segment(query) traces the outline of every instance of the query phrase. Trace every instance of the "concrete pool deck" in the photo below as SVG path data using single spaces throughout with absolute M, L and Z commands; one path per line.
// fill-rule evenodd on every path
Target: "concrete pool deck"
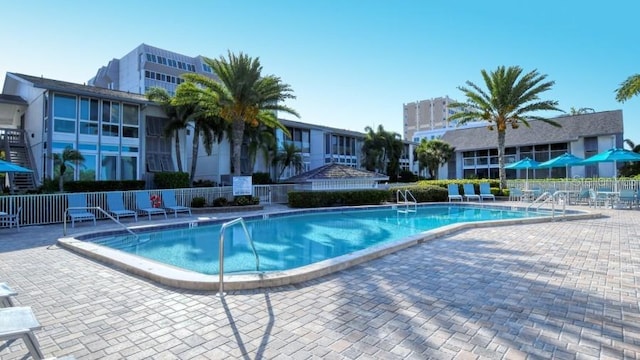
M 20 230 L 0 228 L 0 281 L 9 283 L 19 294 L 14 300 L 16 305 L 32 307 L 43 328 L 35 333 L 46 357 L 72 355 L 79 359 L 101 359 L 340 358 L 386 359 L 465 358 L 637 358 L 640 354 L 640 210 L 596 209 L 604 218 L 463 230 L 327 276 L 298 284 L 263 289 L 231 291 L 222 301 L 211 291 L 189 291 L 162 286 L 90 260 L 54 245 L 62 233 L 62 225 L 25 227 Z M 8 344 L 0 342 L 0 359 L 23 359 L 27 350 L 21 340 Z M 94 230 L 90 223 L 79 223 L 71 234 Z M 113 228 L 113 224 L 102 221 L 97 227 Z M 265 213 L 277 207 L 265 207 Z

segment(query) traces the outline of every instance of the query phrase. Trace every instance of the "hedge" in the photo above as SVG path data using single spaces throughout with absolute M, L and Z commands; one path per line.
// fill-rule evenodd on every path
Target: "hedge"
M 290 191 L 288 194 L 288 205 L 293 208 L 312 208 L 319 207 L 342 206 L 369 205 L 378 205 L 388 199 L 390 191 L 386 190 L 366 189 L 368 190 L 317 191 Z
M 142 180 L 112 180 L 110 181 L 71 181 L 65 182 L 64 186 L 65 192 L 90 192 L 113 191 L 144 190 L 145 186 L 145 182 Z

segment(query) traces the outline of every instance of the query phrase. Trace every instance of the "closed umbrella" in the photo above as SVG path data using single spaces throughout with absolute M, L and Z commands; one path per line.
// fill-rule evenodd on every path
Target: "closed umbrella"
M 566 167 L 565 190 L 568 190 L 568 182 L 569 166 L 573 165 L 580 162 L 585 159 L 580 158 L 569 153 L 566 153 L 562 155 L 539 164 L 539 168 Z
M 534 160 L 527 157 L 517 162 L 509 164 L 505 166 L 505 169 L 525 169 L 526 171 L 526 181 L 525 186 L 527 190 L 528 188 L 528 170 L 530 169 L 534 169 L 539 167 L 540 163 Z
M 595 155 L 589 158 L 579 162 L 571 165 L 590 165 L 603 162 L 613 162 L 614 166 L 614 182 L 615 190 L 617 193 L 617 162 L 625 162 L 640 161 L 640 154 L 625 149 L 619 148 L 613 148 L 601 153 Z

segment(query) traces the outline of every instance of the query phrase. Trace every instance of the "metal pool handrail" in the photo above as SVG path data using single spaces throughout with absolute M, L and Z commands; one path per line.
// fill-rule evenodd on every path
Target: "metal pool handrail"
M 224 283 L 223 279 L 224 267 L 224 233 L 227 227 L 230 227 L 236 224 L 240 223 L 251 246 L 254 255 L 256 260 L 256 271 L 259 271 L 259 258 L 256 251 L 254 243 L 251 237 L 244 221 L 242 217 L 240 217 L 228 222 L 223 223 L 220 230 L 219 245 L 219 287 L 217 295 L 222 298 L 225 295 L 224 290 Z
M 65 210 L 64 214 L 63 227 L 63 235 L 66 236 L 67 232 L 67 215 L 70 209 L 71 210 L 87 210 L 92 209 L 100 211 L 102 213 L 122 227 L 137 238 L 138 238 L 138 235 L 126 226 L 113 217 L 100 207 L 70 207 Z

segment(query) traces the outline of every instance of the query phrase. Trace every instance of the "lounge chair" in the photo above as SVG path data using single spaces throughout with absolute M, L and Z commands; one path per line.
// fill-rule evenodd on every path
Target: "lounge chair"
M 637 201 L 636 192 L 632 189 L 621 189 L 618 198 L 618 202 L 621 203 L 628 203 L 629 205 L 630 210 Z
M 482 200 L 487 199 L 491 199 L 494 201 L 496 200 L 494 195 L 491 192 L 489 183 L 480 183 L 479 187 L 480 191 L 479 195 Z
M 448 184 L 448 199 L 450 203 L 454 200 L 458 200 L 463 201 L 463 198 L 461 194 L 460 196 L 459 189 L 459 185 L 457 184 Z
M 135 221 L 137 222 L 137 212 L 135 211 L 126 209 L 123 201 L 122 194 L 117 192 L 108 192 L 107 195 L 107 201 L 108 211 L 115 216 L 118 221 L 120 216 L 126 217 L 127 216 L 134 216 Z
M 42 328 L 30 307 L 9 307 L 0 309 L 0 340 L 10 340 L 23 339 L 31 355 L 35 359 L 43 359 L 44 357 L 39 347 L 39 344 L 33 332 Z
M 96 225 L 96 218 L 94 214 L 87 211 L 86 208 L 88 207 L 86 197 L 84 194 L 68 194 L 68 214 L 71 219 L 73 229 L 76 220 L 80 221 L 87 220 L 93 220 L 94 226 Z
M 10 307 L 14 306 L 14 305 L 11 299 L 12 296 L 16 296 L 17 294 L 8 284 L 4 283 L 0 283 L 0 308 L 5 307 Z
M 524 194 L 522 190 L 518 188 L 510 188 L 509 191 L 509 201 L 522 201 L 523 199 Z
M 480 202 L 482 202 L 482 198 L 477 194 L 475 192 L 474 185 L 470 183 L 467 183 L 463 184 L 463 189 L 464 197 L 465 197 L 467 201 L 471 201 L 471 199 L 476 199 Z
M 136 199 L 137 211 L 139 211 L 147 214 L 151 221 L 151 215 L 156 214 L 164 214 L 166 220 L 167 216 L 165 209 L 158 207 L 154 207 L 156 203 L 152 204 L 151 198 L 149 193 L 145 191 L 136 192 Z
M 189 207 L 183 206 L 178 205 L 176 201 L 175 192 L 172 190 L 164 190 L 161 192 L 163 205 L 164 208 L 174 212 L 174 217 L 178 218 L 177 217 L 177 212 L 188 212 L 191 217 L 191 210 Z
M 0 226 L 3 227 L 7 227 L 12 228 L 14 225 L 19 231 L 20 227 L 20 215 L 22 208 L 20 205 L 15 213 L 10 213 L 2 215 L 0 215 Z

